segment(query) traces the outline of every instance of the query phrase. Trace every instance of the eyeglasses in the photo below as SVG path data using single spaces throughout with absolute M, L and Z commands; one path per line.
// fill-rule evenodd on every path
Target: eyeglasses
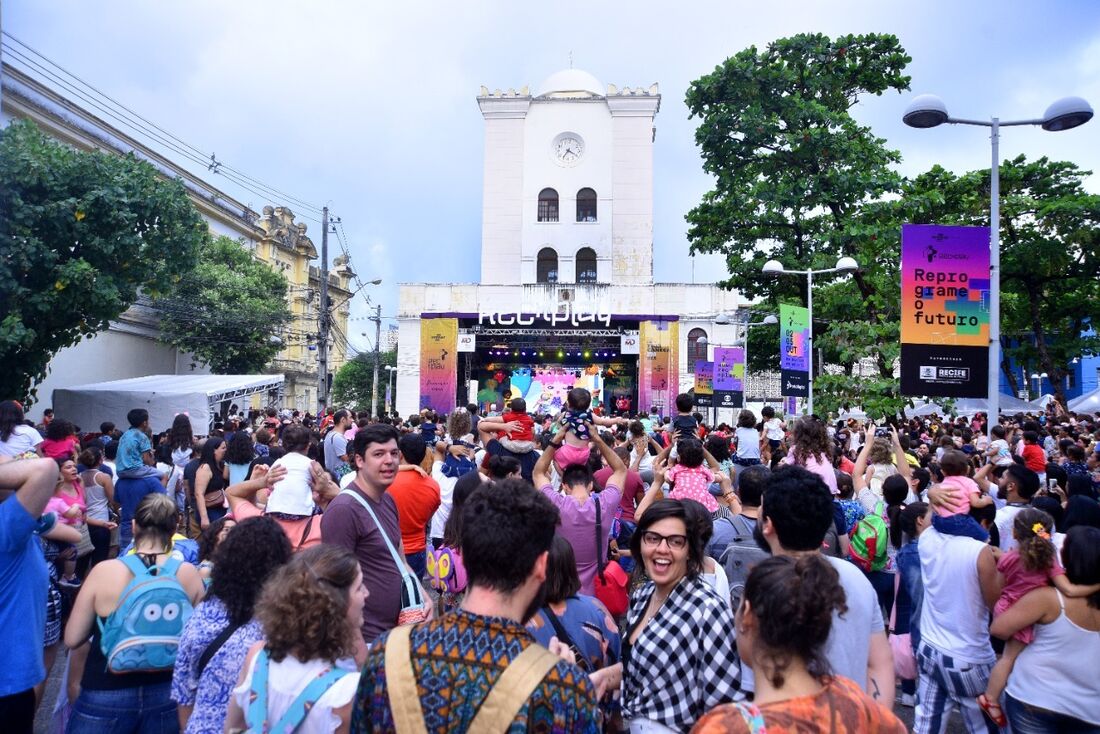
M 678 534 L 665 536 L 651 531 L 647 531 L 642 534 L 642 543 L 648 547 L 655 548 L 659 546 L 662 541 L 666 542 L 669 548 L 675 550 L 680 550 L 686 547 L 687 543 L 687 536 Z

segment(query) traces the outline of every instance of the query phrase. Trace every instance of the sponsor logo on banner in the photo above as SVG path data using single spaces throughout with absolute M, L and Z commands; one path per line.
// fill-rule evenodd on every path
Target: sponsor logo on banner
M 912 396 L 951 397 L 985 397 L 988 387 L 989 303 L 990 274 L 989 255 L 990 237 L 988 228 L 932 225 L 904 225 L 902 229 L 901 366 L 901 394 Z
M 620 340 L 620 353 L 624 355 L 638 355 L 640 352 L 640 336 L 638 331 L 629 331 L 621 335 Z
M 472 352 L 476 351 L 476 336 L 472 332 L 466 331 L 459 331 L 457 338 L 457 352 Z

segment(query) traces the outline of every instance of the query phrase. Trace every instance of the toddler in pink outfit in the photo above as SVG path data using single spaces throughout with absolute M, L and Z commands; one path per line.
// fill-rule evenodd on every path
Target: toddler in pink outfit
M 714 475 L 703 463 L 705 458 L 702 443 L 696 439 L 684 439 L 677 443 L 678 463 L 667 472 L 666 478 L 673 486 L 669 496 L 677 500 L 689 499 L 700 503 L 711 513 L 717 512 L 719 508 L 717 500 L 709 491 L 709 486 L 714 480 Z
M 933 527 L 939 532 L 951 535 L 970 537 L 984 542 L 988 541 L 988 534 L 974 518 L 969 515 L 971 508 L 987 506 L 993 502 L 991 497 L 982 493 L 976 482 L 967 475 L 969 464 L 968 456 L 961 451 L 950 449 L 943 452 L 940 462 L 940 467 L 944 477 L 939 485 L 954 490 L 947 506 L 935 506 L 932 521 Z

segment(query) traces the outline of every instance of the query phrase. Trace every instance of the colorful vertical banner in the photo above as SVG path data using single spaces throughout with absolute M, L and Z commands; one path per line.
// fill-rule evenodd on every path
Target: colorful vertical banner
M 986 227 L 923 225 L 902 225 L 901 370 L 901 395 L 955 397 L 986 397 L 988 377 L 990 263 L 990 230 Z
M 779 305 L 780 330 L 781 396 L 808 397 L 809 392 L 810 336 L 810 322 L 808 308 L 784 304 Z
M 694 364 L 694 402 L 697 407 L 710 407 L 714 405 L 714 387 L 713 383 L 715 362 L 697 360 Z
M 715 366 L 714 371 L 714 392 L 716 406 L 724 408 L 738 408 L 744 406 L 745 351 L 743 347 L 716 347 L 714 351 Z
M 674 321 L 641 321 L 639 335 L 639 410 L 646 413 L 653 407 L 657 407 L 662 415 L 669 415 L 674 409 L 675 398 L 679 390 L 678 378 L 678 322 Z
M 420 384 L 420 408 L 430 408 L 436 411 L 449 414 L 456 407 L 457 369 L 457 349 L 458 323 L 456 318 L 426 318 L 421 320 Z

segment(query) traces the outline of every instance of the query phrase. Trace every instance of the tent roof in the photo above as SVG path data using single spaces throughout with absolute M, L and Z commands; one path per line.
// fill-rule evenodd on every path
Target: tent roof
M 67 389 L 75 391 L 151 392 L 169 394 L 182 394 L 203 393 L 212 398 L 226 399 L 236 394 L 253 392 L 266 386 L 275 387 L 284 382 L 284 375 L 279 374 L 271 375 L 155 375 L 74 386 Z
M 1100 411 L 1100 387 L 1090 392 L 1082 395 L 1068 402 L 1068 409 L 1075 412 L 1083 412 L 1087 413 Z

